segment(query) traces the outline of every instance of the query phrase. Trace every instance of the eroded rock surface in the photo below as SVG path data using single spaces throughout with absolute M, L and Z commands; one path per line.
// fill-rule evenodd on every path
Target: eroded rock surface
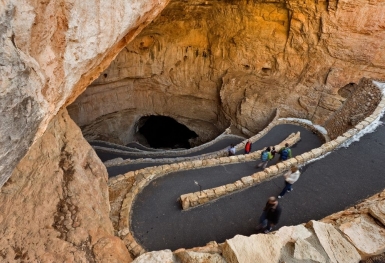
M 282 117 L 296 117 L 310 119 L 313 123 L 322 124 L 345 102 L 347 87 L 357 85 L 362 77 L 383 78 L 385 71 L 385 57 L 383 49 L 385 42 L 385 21 L 381 15 L 385 10 L 385 3 L 381 1 L 301 1 L 296 0 L 282 1 L 189 1 L 173 0 L 153 22 L 122 50 L 110 66 L 68 110 L 78 125 L 92 128 L 84 128 L 85 136 L 95 137 L 115 137 L 114 132 L 117 128 L 125 132 L 122 144 L 127 141 L 135 130 L 135 122 L 143 115 L 166 115 L 174 118 L 196 132 L 205 141 L 231 123 L 244 130 L 255 132 L 262 129 L 271 119 L 276 108 L 280 108 Z M 96 121 L 100 128 L 95 131 Z
M 105 167 L 97 157 L 95 152 L 82 136 L 81 131 L 69 117 L 66 110 L 62 110 L 50 123 L 44 135 L 36 141 L 27 154 L 19 163 L 8 182 L 1 188 L 0 195 L 0 262 L 92 262 L 96 261 L 103 262 L 130 262 L 131 258 L 122 241 L 114 235 L 112 224 L 109 215 L 108 189 L 107 185 L 108 175 Z
M 128 1 L 118 0 L 113 2 L 99 1 L 89 1 L 85 2 L 80 0 L 70 1 L 33 1 L 7 0 L 1 2 L 0 17 L 0 48 L 0 64 L 1 68 L 0 81 L 1 92 L 0 97 L 0 120 L 1 124 L 0 129 L 0 187 L 4 184 L 19 161 L 26 153 L 31 144 L 43 134 L 50 120 L 56 115 L 60 108 L 69 104 L 105 69 L 122 48 L 140 32 L 164 7 L 168 1 L 164 0 Z

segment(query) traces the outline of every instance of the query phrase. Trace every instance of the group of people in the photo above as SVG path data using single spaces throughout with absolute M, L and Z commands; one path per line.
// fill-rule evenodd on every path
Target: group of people
M 279 161 L 283 161 L 288 159 L 292 157 L 292 153 L 288 143 L 286 143 L 284 147 L 283 147 L 277 152 L 275 148 L 276 147 L 267 147 L 261 154 L 261 159 L 260 157 L 261 162 L 258 165 L 258 167 L 266 168 L 267 165 L 270 160 L 274 159 L 275 156 L 278 152 L 279 156 Z M 249 139 L 245 145 L 245 146 L 244 150 L 245 154 L 249 154 L 251 151 L 252 147 L 252 143 Z M 229 148 L 228 149 L 228 156 L 234 156 L 236 152 L 236 150 L 234 144 L 231 144 Z
M 277 152 L 279 154 L 279 161 L 283 161 L 288 159 L 292 157 L 292 153 L 288 143 L 286 143 L 284 147 L 281 148 L 278 152 L 276 151 L 275 147 L 267 147 L 261 154 L 261 159 L 260 157 L 261 162 L 258 165 L 258 167 L 266 168 L 267 165 L 270 160 L 274 159 L 274 158 Z
M 259 220 L 259 225 L 257 226 L 257 230 L 266 233 L 270 232 L 275 225 L 278 224 L 281 214 L 282 210 L 277 199 L 281 199 L 286 193 L 293 191 L 292 185 L 298 180 L 300 176 L 300 172 L 297 166 L 292 166 L 290 170 L 283 175 L 285 179 L 285 186 L 277 197 L 273 196 L 269 197 L 269 198 L 264 208 Z M 268 147 L 261 153 L 260 162 L 257 167 L 267 168 L 266 167 L 269 161 L 274 159 L 277 152 L 279 156 L 279 161 L 284 161 L 292 157 L 292 152 L 290 148 L 288 143 L 285 143 L 285 146 L 278 151 L 276 151 L 275 147 Z M 252 144 L 250 140 L 245 144 L 245 154 L 249 154 L 251 152 Z M 231 144 L 228 150 L 229 156 L 235 155 L 236 151 L 234 144 Z

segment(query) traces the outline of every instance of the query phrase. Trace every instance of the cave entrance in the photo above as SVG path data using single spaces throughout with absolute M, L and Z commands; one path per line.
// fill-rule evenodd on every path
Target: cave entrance
M 143 117 L 138 121 L 139 133 L 144 136 L 148 143 L 152 148 L 190 148 L 189 138 L 190 140 L 199 136 L 196 133 L 188 128 L 184 125 L 179 123 L 174 119 L 170 117 L 164 116 L 160 116 L 152 115 L 150 116 Z

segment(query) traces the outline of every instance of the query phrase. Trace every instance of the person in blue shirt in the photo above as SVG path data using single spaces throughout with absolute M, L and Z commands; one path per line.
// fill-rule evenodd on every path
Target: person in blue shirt
M 268 147 L 261 153 L 261 159 L 260 157 L 261 163 L 259 163 L 258 167 L 263 167 L 261 168 L 265 169 L 269 161 L 270 160 L 274 157 L 273 156 L 271 153 L 271 149 L 272 148 Z

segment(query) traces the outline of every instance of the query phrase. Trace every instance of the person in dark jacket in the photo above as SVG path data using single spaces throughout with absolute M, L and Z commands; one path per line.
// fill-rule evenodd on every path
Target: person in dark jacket
M 274 146 L 271 148 L 271 151 L 272 159 L 274 159 L 277 152 Z
M 264 231 L 264 233 L 269 233 L 275 225 L 277 225 L 279 221 L 282 210 L 280 206 L 276 197 L 272 196 L 271 198 L 270 196 L 264 208 L 261 216 L 259 222 L 260 223 L 257 228 L 258 231 Z

